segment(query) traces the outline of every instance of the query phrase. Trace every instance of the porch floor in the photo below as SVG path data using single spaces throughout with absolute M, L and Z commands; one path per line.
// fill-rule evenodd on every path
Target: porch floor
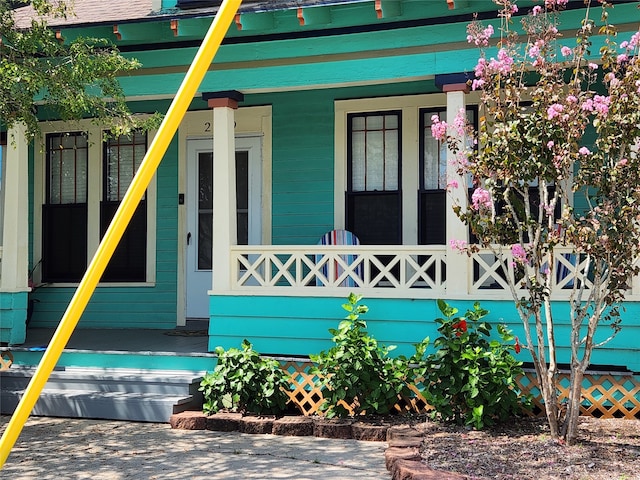
M 203 354 L 208 352 L 208 337 L 206 333 L 208 325 L 208 321 L 188 321 L 186 327 L 180 327 L 170 330 L 148 329 L 87 329 L 77 328 L 73 333 L 64 350 L 100 351 L 105 352 L 168 352 L 186 354 Z M 25 343 L 10 348 L 14 351 L 27 350 L 31 351 L 44 350 L 48 345 L 55 331 L 51 328 L 27 328 Z

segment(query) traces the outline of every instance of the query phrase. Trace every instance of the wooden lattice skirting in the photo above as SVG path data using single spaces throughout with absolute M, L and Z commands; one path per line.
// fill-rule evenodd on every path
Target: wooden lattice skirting
M 585 375 L 583 382 L 583 396 L 581 404 L 581 414 L 594 417 L 640 419 L 640 377 L 626 374 L 601 374 L 594 373 Z M 288 393 L 292 402 L 305 415 L 316 414 L 323 400 L 322 392 L 316 385 L 316 377 L 308 372 L 313 363 L 301 361 L 282 361 L 283 369 L 288 373 L 292 389 Z M 525 372 L 525 374 L 517 378 L 517 384 L 523 393 L 532 395 L 533 410 L 532 415 L 545 416 L 543 402 L 534 372 Z M 429 412 L 432 408 L 425 400 L 416 386 L 408 385 L 413 394 L 410 398 L 401 398 L 394 408 L 399 412 L 411 412 L 419 414 Z M 568 400 L 569 388 L 569 373 L 560 373 L 559 378 L 559 400 L 562 404 Z

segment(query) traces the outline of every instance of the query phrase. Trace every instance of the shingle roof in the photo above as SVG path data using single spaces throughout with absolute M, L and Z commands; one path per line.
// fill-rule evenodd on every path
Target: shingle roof
M 125 20 L 134 20 L 149 17 L 152 12 L 152 8 L 153 0 L 73 0 L 71 3 L 74 15 L 66 19 L 56 18 L 48 20 L 48 24 L 52 26 L 62 25 L 85 24 L 111 22 Z M 16 25 L 23 27 L 30 25 L 30 20 L 34 15 L 34 11 L 31 6 L 15 9 Z
M 117 22 L 124 22 L 170 16 L 174 18 L 184 15 L 192 16 L 197 15 L 212 15 L 218 10 L 219 6 L 203 7 L 185 10 L 174 8 L 164 11 L 154 10 L 154 2 L 157 6 L 160 1 L 148 0 L 71 0 L 73 7 L 74 15 L 66 19 L 55 18 L 48 21 L 49 26 L 102 24 Z M 241 3 L 240 12 L 247 12 L 282 10 L 303 7 L 357 3 L 369 0 L 246 0 Z M 16 24 L 21 27 L 27 27 L 34 14 L 32 6 L 15 9 Z

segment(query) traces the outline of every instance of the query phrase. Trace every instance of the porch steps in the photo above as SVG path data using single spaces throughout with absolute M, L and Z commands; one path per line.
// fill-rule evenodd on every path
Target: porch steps
M 187 410 L 202 408 L 202 397 L 198 389 L 200 379 L 204 372 L 200 371 L 155 370 L 120 368 L 69 367 L 57 367 L 52 373 L 31 414 L 39 416 L 110 419 L 120 420 L 167 423 L 172 414 Z M 0 372 L 0 414 L 12 414 L 35 371 L 33 366 L 13 365 L 9 370 Z

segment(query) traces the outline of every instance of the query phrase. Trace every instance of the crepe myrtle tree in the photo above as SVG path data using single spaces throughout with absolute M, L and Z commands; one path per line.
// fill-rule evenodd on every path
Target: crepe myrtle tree
M 612 4 L 598 0 L 597 8 L 586 1 L 585 16 L 574 38 L 562 38 L 558 28 L 561 12 L 569 0 L 544 0 L 520 19 L 525 36 L 515 34 L 516 1 L 494 0 L 499 6 L 500 32 L 475 20 L 468 26 L 468 41 L 481 47 L 472 87 L 480 94 L 479 132 L 471 132 L 462 113 L 449 125 L 434 116 L 432 134 L 447 144 L 455 155 L 458 177 L 449 180 L 449 187 L 472 191 L 468 203 L 454 205 L 455 212 L 470 228 L 476 240 L 473 245 L 454 239 L 451 245 L 471 255 L 481 247 L 490 249 L 500 263 L 525 332 L 527 350 L 531 353 L 543 399 L 551 435 L 559 441 L 570 444 L 576 441 L 583 377 L 594 349 L 612 339 L 620 328 L 622 304 L 632 276 L 637 274 L 640 239 L 640 159 L 638 152 L 640 133 L 640 31 L 621 39 L 607 19 Z M 560 266 L 568 270 L 571 281 L 560 282 L 569 296 L 570 320 L 569 338 L 558 339 L 552 290 L 565 273 Z M 557 343 L 570 345 L 570 392 L 566 410 L 559 407 L 557 390 Z M 596 336 L 596 329 L 604 323 L 610 327 Z M 596 37 L 601 47 L 593 47 Z M 499 39 L 493 44 L 494 32 Z
M 6 128 L 20 122 L 26 126 L 28 136 L 32 137 L 39 132 L 37 105 L 42 105 L 54 119 L 71 120 L 90 116 L 115 134 L 129 133 L 132 128 L 146 128 L 157 124 L 157 115 L 143 120 L 132 114 L 126 104 L 117 76 L 138 68 L 139 62 L 121 57 L 117 48 L 106 39 L 94 38 L 78 38 L 68 42 L 58 40 L 53 30 L 48 27 L 48 20 L 62 18 L 73 15 L 71 3 L 63 0 L 38 0 L 24 1 L 0 0 L 0 112 L 0 122 Z M 16 22 L 17 16 L 28 21 Z

